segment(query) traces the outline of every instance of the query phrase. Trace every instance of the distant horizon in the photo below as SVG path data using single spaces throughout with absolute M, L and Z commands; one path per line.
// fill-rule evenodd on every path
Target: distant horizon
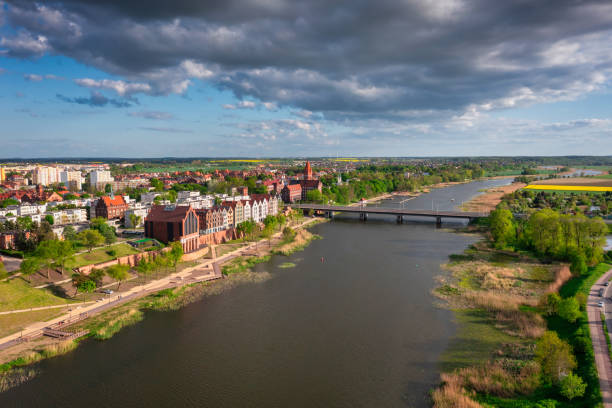
M 61 162 L 62 160 L 73 161 L 98 161 L 111 160 L 115 161 L 119 160 L 126 161 L 146 161 L 150 160 L 155 161 L 166 160 L 170 161 L 175 160 L 181 161 L 196 160 L 202 160 L 207 161 L 220 159 L 225 160 L 231 159 L 236 160 L 244 159 L 247 160 L 289 160 L 294 159 L 298 160 L 315 159 L 340 159 L 344 158 L 365 159 L 470 159 L 521 158 L 519 159 L 557 158 L 612 158 L 612 154 L 606 154 L 604 155 L 481 155 L 477 156 L 463 155 L 447 156 L 443 155 L 431 156 L 327 156 L 271 156 L 267 157 L 259 156 L 211 156 L 207 157 L 195 156 L 186 156 L 182 157 L 174 156 L 142 157 L 98 156 L 76 156 L 54 157 L 25 157 L 21 158 L 17 157 L 0 158 L 0 163 L 15 161 L 42 161 L 46 162 L 51 161 Z

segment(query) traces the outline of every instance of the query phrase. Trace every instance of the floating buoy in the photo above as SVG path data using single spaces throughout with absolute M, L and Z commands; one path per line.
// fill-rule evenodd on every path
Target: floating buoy
M 321 257 L 321 261 L 323 264 L 324 260 L 324 257 Z

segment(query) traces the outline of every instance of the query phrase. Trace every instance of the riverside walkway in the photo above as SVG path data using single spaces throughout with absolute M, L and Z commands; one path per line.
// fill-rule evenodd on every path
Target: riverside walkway
M 322 213 L 331 218 L 335 212 L 360 214 L 360 219 L 366 221 L 369 214 L 393 215 L 397 217 L 398 223 L 403 222 L 403 217 L 407 216 L 426 217 L 434 218 L 438 224 L 441 224 L 443 218 L 452 219 L 463 219 L 472 220 L 489 216 L 485 213 L 454 211 L 419 210 L 409 209 L 392 208 L 359 206 L 336 206 L 316 204 L 294 204 L 293 208 L 305 210 L 311 210 Z

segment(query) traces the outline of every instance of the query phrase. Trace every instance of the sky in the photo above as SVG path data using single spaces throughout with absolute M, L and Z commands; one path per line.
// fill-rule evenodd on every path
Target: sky
M 72 0 L 56 1 L 0 0 L 0 158 L 75 157 L 215 157 L 364 156 L 600 155 L 612 155 L 612 3 L 608 0 L 376 0 L 331 1 L 327 0 L 147 0 Z

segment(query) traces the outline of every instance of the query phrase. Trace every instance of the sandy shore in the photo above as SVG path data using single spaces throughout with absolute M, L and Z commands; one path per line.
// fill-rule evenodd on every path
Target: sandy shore
M 496 208 L 496 207 L 501 201 L 504 195 L 509 194 L 527 185 L 523 183 L 512 183 L 512 184 L 504 186 L 490 188 L 483 194 L 478 195 L 471 200 L 464 203 L 461 207 L 461 211 L 480 212 L 488 213 Z

